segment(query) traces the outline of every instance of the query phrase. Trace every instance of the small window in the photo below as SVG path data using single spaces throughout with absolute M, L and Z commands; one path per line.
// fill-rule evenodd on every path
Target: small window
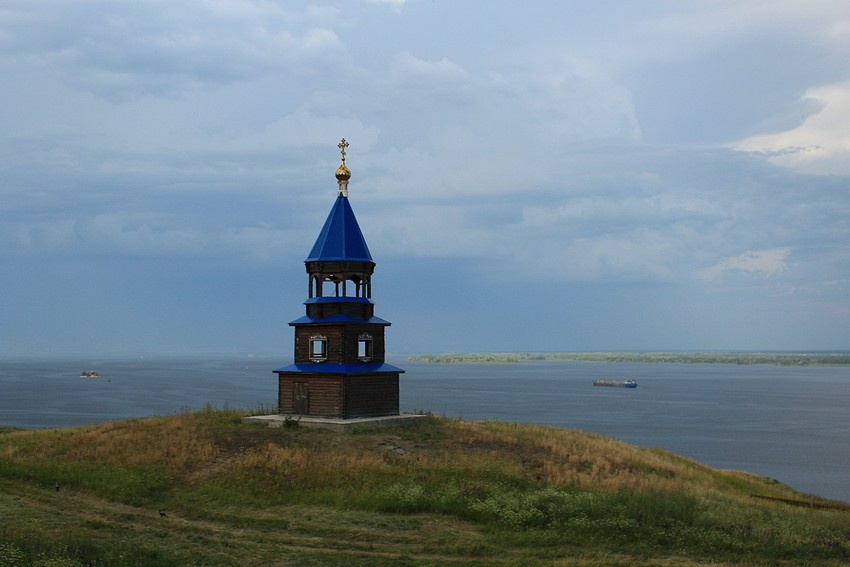
M 312 361 L 322 361 L 327 359 L 327 338 L 324 336 L 311 336 L 309 344 L 309 356 Z
M 373 340 L 371 335 L 364 333 L 359 336 L 358 341 L 358 358 L 362 361 L 368 361 L 372 359 L 373 355 Z

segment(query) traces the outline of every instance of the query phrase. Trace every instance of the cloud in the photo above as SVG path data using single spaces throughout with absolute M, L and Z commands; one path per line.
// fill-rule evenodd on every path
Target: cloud
M 305 15 L 290 12 L 274 4 L 248 1 L 212 2 L 193 0 L 178 3 L 151 1 L 128 4 L 111 0 L 97 0 L 85 3 L 52 2 L 49 10 L 41 4 L 14 1 L 6 7 L 8 17 L 0 31 L 0 63 L 31 66 L 61 77 L 66 84 L 114 102 L 122 102 L 142 96 L 179 97 L 191 88 L 227 85 L 275 72 L 292 71 L 300 61 L 320 59 L 339 50 L 340 41 L 332 30 L 311 23 Z
M 405 51 L 395 56 L 394 61 L 396 69 L 396 73 L 401 77 L 413 77 L 436 81 L 456 80 L 465 78 L 467 74 L 462 67 L 445 57 L 437 61 L 428 61 L 413 56 Z
M 621 227 L 636 224 L 651 224 L 655 225 L 692 220 L 723 218 L 726 214 L 721 205 L 705 197 L 672 193 L 663 193 L 638 197 L 628 196 L 617 198 L 603 196 L 595 197 L 583 197 L 566 202 L 556 207 L 530 206 L 522 209 L 526 227 L 542 226 L 565 223 L 585 225 L 589 223 L 602 223 Z
M 761 276 L 770 277 L 778 274 L 787 268 L 787 260 L 791 252 L 789 248 L 784 247 L 774 249 L 749 251 L 733 257 L 724 258 L 714 265 L 699 271 L 695 275 L 697 279 L 713 281 L 721 280 L 727 275 L 734 272 L 739 272 L 755 276 Z
M 367 4 L 384 5 L 389 6 L 394 8 L 398 8 L 406 4 L 407 0 L 365 0 Z
M 376 90 L 368 89 L 368 99 L 354 99 L 366 107 L 380 135 L 374 151 L 366 158 L 371 169 L 370 183 L 387 199 L 437 200 L 449 194 L 481 195 L 517 192 L 533 186 L 550 185 L 569 175 L 564 167 L 577 143 L 596 140 L 637 141 L 641 134 L 628 91 L 591 74 L 586 75 L 569 61 L 554 62 L 544 69 L 504 69 L 495 74 L 483 69 L 470 70 L 449 59 L 424 60 L 403 52 L 393 60 L 396 65 L 390 73 L 376 75 Z
M 67 251 L 73 247 L 75 223 L 72 219 L 52 219 L 54 220 L 28 224 L 19 222 L 5 222 L 0 229 L 0 243 L 6 252 L 27 253 L 35 251 L 42 252 L 60 252 Z
M 850 174 L 850 81 L 811 88 L 803 95 L 802 102 L 813 102 L 820 108 L 808 117 L 799 127 L 783 132 L 749 137 L 731 145 L 737 149 L 766 155 L 772 163 L 798 171 L 817 174 Z
M 243 148 L 287 148 L 327 145 L 342 133 L 349 138 L 358 141 L 352 153 L 355 157 L 358 153 L 367 153 L 375 144 L 379 136 L 378 128 L 365 125 L 355 116 L 342 116 L 315 112 L 308 108 L 302 107 L 267 124 L 261 133 L 254 131 L 244 133 L 238 144 Z
M 519 281 L 535 280 L 542 274 L 564 281 L 606 282 L 635 281 L 685 285 L 696 279 L 719 281 L 735 272 L 770 277 L 775 286 L 804 286 L 820 277 L 835 278 L 848 269 L 848 261 L 841 258 L 848 237 L 846 185 L 840 178 L 829 180 L 783 171 L 759 158 L 728 150 L 649 148 L 640 144 L 613 144 L 603 141 L 583 146 L 577 143 L 562 156 L 555 153 L 528 163 L 502 160 L 494 170 L 490 161 L 465 160 L 468 165 L 445 177 L 445 187 L 422 181 L 432 175 L 415 154 L 387 157 L 386 162 L 408 164 L 407 174 L 399 173 L 397 179 L 411 182 L 410 192 L 365 193 L 361 187 L 373 185 L 374 176 L 368 172 L 353 185 L 352 198 L 366 226 L 380 226 L 381 240 L 394 257 L 459 257 L 477 266 L 482 277 Z M 453 180 L 465 173 L 466 182 Z M 793 249 L 794 264 L 788 264 Z
M 171 258 L 225 258 L 235 265 L 247 262 L 258 262 L 264 264 L 278 260 L 290 250 L 296 249 L 296 257 L 307 251 L 297 250 L 298 245 L 305 249 L 307 239 L 302 231 L 261 222 L 251 225 L 217 227 L 187 222 L 186 216 L 161 213 L 125 213 L 117 211 L 93 215 L 31 223 L 5 223 L 0 231 L 0 240 L 7 258 L 26 254 L 33 257 L 71 254 L 78 257 Z
M 634 24 L 623 26 L 621 37 L 603 36 L 594 56 L 612 72 L 617 79 L 631 91 L 644 139 L 652 143 L 727 144 L 756 135 L 788 130 L 799 126 L 815 108 L 799 99 L 811 85 L 828 85 L 847 80 L 850 75 L 850 46 L 840 32 L 850 27 L 850 13 L 843 3 L 827 1 L 811 1 L 804 6 L 792 0 L 775 2 L 747 0 L 714 2 L 705 4 L 683 3 L 655 13 L 648 9 L 644 15 L 635 15 Z

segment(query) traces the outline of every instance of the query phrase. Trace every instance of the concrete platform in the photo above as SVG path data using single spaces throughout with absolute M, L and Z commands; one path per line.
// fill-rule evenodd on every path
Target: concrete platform
M 323 418 L 307 416 L 273 414 L 272 415 L 242 417 L 242 422 L 247 424 L 256 423 L 267 423 L 269 427 L 278 428 L 282 427 L 287 420 L 292 420 L 298 423 L 298 427 L 319 428 L 343 432 L 350 431 L 358 427 L 374 427 L 411 426 L 423 424 L 427 421 L 428 415 L 410 414 L 364 418 L 341 419 L 333 418 Z

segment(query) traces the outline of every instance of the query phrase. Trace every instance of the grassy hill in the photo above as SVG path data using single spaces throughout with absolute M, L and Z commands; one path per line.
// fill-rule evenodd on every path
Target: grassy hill
M 431 418 L 426 426 L 410 429 L 366 429 L 352 433 L 241 424 L 242 412 L 212 410 L 60 430 L 0 430 L 0 565 L 60 566 L 95 565 L 395 565 L 844 565 L 850 555 L 850 507 L 800 495 L 772 480 L 738 472 L 716 470 L 661 450 L 640 448 L 594 434 L 541 426 Z M 752 495 L 804 501 L 811 506 L 797 506 Z

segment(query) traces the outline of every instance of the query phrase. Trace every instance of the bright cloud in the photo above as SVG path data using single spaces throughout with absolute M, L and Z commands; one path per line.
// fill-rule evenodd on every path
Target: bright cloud
M 797 128 L 776 134 L 769 134 L 750 137 L 734 144 L 735 149 L 766 154 L 772 163 L 802 172 L 820 174 L 850 174 L 850 81 L 808 89 L 803 98 L 804 101 L 813 101 L 821 108 L 809 117 Z

